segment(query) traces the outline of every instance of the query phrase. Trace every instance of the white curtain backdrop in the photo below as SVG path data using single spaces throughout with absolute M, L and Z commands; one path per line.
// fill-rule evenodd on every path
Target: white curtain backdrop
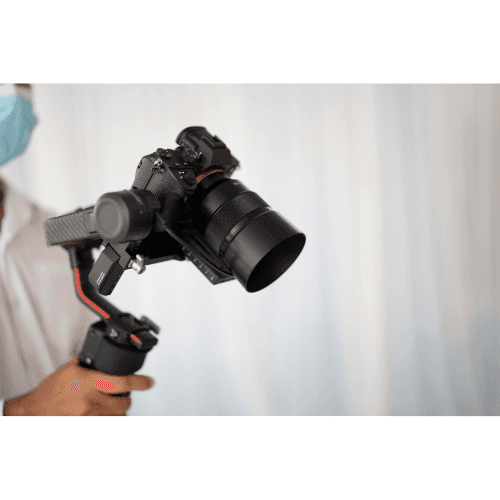
M 191 263 L 172 261 L 152 266 L 142 275 L 126 271 L 109 300 L 125 311 L 148 316 L 162 327 L 159 343 L 147 357 L 141 373 L 155 377 L 156 385 L 152 390 L 133 394 L 132 415 L 499 415 L 500 405 L 500 285 L 498 281 L 500 252 L 500 90 L 499 86 L 448 85 L 34 85 L 34 111 L 39 120 L 26 154 L 5 167 L 2 174 L 34 200 L 60 215 L 95 203 L 102 193 L 131 188 L 139 158 L 161 147 L 175 147 L 175 137 L 186 126 L 201 125 L 220 137 L 242 164 L 233 177 L 241 180 L 307 235 L 306 247 L 294 265 L 275 283 L 255 294 L 246 293 L 238 281 L 212 286 Z

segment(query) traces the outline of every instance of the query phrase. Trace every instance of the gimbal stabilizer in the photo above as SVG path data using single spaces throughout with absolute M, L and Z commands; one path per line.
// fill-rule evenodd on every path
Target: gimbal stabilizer
M 278 279 L 294 262 L 305 245 L 305 235 L 242 183 L 230 177 L 239 164 L 224 143 L 216 136 L 211 136 L 204 127 L 190 127 L 183 130 L 175 140 L 179 146 L 175 150 L 159 148 L 153 153 L 142 158 L 137 168 L 132 189 L 103 194 L 93 206 L 47 220 L 45 226 L 48 245 L 62 245 L 69 253 L 79 299 L 103 319 L 90 326 L 84 345 L 78 356 L 80 365 L 109 374 L 122 375 L 132 374 L 142 367 L 146 355 L 156 344 L 159 327 L 144 316 L 139 320 L 128 313 L 123 313 L 102 297 L 111 294 L 124 271 L 130 268 L 141 274 L 148 265 L 170 260 L 191 260 L 213 285 L 236 279 L 250 292 L 259 291 Z M 105 247 L 94 263 L 92 248 Z

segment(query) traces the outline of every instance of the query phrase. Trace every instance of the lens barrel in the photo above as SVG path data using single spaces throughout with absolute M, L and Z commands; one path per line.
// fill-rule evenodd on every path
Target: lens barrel
M 274 211 L 258 194 L 248 189 L 241 181 L 229 178 L 223 173 L 215 173 L 208 176 L 200 182 L 193 198 L 193 220 L 199 231 L 213 250 L 229 268 L 234 276 L 249 293 L 256 292 L 266 287 L 277 279 L 291 266 L 303 249 L 306 239 L 305 235 L 278 212 Z

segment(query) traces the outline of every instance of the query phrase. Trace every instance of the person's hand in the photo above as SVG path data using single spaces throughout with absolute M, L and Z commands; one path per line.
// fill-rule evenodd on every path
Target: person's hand
M 140 375 L 114 376 L 79 366 L 77 358 L 75 355 L 63 366 L 47 378 L 36 388 L 25 396 L 5 401 L 4 406 L 4 415 L 21 416 L 27 415 L 40 416 L 81 416 L 86 415 L 125 416 L 131 402 L 130 397 L 114 397 L 110 395 L 123 393 L 135 390 L 147 390 L 155 383 L 152 378 Z

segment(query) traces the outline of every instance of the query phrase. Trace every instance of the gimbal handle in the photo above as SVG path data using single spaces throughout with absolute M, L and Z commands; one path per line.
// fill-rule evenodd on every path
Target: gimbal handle
M 93 265 L 92 249 L 100 246 L 102 239 L 84 240 L 62 244 L 63 248 L 69 252 L 71 264 L 74 274 L 74 281 L 78 299 L 103 319 L 90 325 L 82 350 L 77 356 L 80 366 L 90 369 L 98 370 L 110 375 L 126 375 L 133 374 L 142 367 L 147 353 L 157 344 L 158 340 L 151 332 L 159 333 L 160 329 L 156 324 L 144 316 L 139 320 L 129 313 L 124 313 L 103 298 L 94 288 L 91 284 L 88 277 Z M 128 396 L 130 393 L 122 393 L 115 396 Z

